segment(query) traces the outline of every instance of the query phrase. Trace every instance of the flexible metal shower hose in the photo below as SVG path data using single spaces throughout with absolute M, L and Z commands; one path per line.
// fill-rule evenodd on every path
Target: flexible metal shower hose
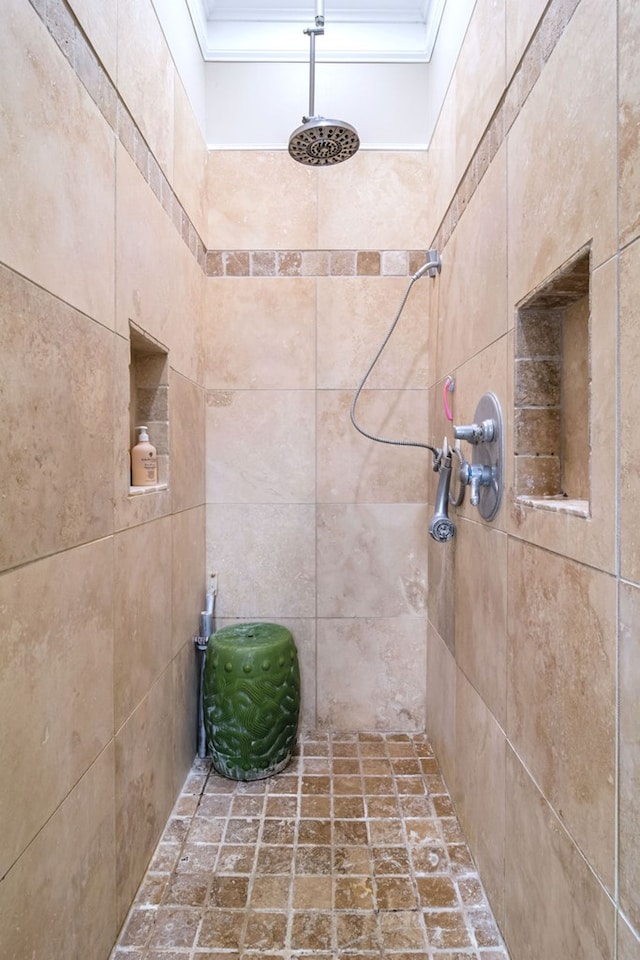
M 399 321 L 414 283 L 420 277 L 415 274 L 411 279 L 391 326 L 374 358 L 361 381 L 353 397 L 350 410 L 350 418 L 353 425 L 360 434 L 369 439 L 378 442 L 393 445 L 414 447 L 426 449 L 432 452 L 434 457 L 434 469 L 437 469 L 441 456 L 441 451 L 426 443 L 417 441 L 390 439 L 377 436 L 366 431 L 358 424 L 355 418 L 356 406 L 361 392 L 375 365 L 383 352 Z

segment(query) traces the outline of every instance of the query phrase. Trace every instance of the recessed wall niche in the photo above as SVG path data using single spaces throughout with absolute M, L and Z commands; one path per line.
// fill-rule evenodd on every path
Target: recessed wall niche
M 130 335 L 130 450 L 137 441 L 136 427 L 144 424 L 148 427 L 149 439 L 157 451 L 158 471 L 158 484 L 150 487 L 135 487 L 130 483 L 130 493 L 143 493 L 166 488 L 169 480 L 169 357 L 167 348 L 131 321 L 129 325 Z
M 527 297 L 518 307 L 516 325 L 514 410 L 514 486 L 516 498 L 530 505 L 588 516 L 590 493 L 590 249 L 585 248 Z

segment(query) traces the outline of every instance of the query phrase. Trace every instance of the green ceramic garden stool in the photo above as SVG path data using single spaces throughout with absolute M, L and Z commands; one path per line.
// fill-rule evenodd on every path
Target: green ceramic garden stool
M 222 628 L 211 637 L 207 649 L 204 672 L 203 691 L 204 720 L 208 750 L 217 773 L 236 780 L 255 780 L 271 776 L 284 768 L 291 758 L 296 739 L 300 702 L 300 682 L 297 652 L 291 633 L 284 627 L 270 623 L 245 623 Z

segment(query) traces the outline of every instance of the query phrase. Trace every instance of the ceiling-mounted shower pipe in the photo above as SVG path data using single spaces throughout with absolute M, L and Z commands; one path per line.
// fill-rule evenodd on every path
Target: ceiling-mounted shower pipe
M 308 28 L 303 31 L 310 39 L 310 61 L 309 84 L 309 111 L 308 116 L 302 118 L 304 124 L 308 123 L 314 117 L 315 107 L 315 65 L 316 61 L 315 52 L 315 41 L 317 35 L 324 35 L 324 15 L 316 14 L 315 22 L 316 26 L 313 28 Z M 322 6 L 320 1 L 317 6 Z
M 323 166 L 336 164 L 348 159 L 356 153 L 360 145 L 358 133 L 352 125 L 344 121 L 330 120 L 315 115 L 315 36 L 324 34 L 324 0 L 317 0 L 316 7 L 315 26 L 302 31 L 310 37 L 309 115 L 302 117 L 302 125 L 291 134 L 288 146 L 290 156 L 296 161 L 306 165 Z

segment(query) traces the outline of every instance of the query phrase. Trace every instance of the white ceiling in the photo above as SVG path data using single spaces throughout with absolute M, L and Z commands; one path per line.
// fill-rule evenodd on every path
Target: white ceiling
M 314 25 L 316 10 L 323 10 L 326 31 L 317 39 L 316 54 L 318 62 L 424 63 L 430 60 L 446 0 L 327 0 L 319 4 L 315 0 L 187 0 L 202 53 L 205 61 L 238 62 L 300 62 L 309 57 L 309 40 L 303 30 Z
M 292 130 L 308 112 L 310 69 L 309 37 L 302 31 L 314 26 L 317 0 L 152 0 L 198 124 L 209 148 L 224 150 L 285 150 Z M 317 38 L 316 106 L 318 115 L 343 117 L 358 129 L 362 149 L 427 150 L 476 0 L 324 0 L 325 34 Z

